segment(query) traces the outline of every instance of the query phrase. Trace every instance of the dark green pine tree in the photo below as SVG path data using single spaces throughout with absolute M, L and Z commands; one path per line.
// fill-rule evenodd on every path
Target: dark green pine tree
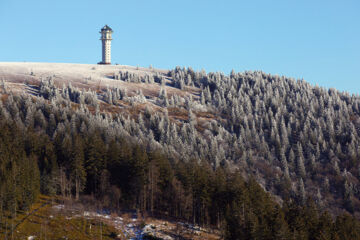
M 193 183 L 192 181 L 193 199 L 193 218 L 194 222 L 197 222 L 203 225 L 207 225 L 209 220 L 208 211 L 211 200 L 210 198 L 211 196 L 210 188 L 208 180 L 210 175 L 210 168 L 207 163 L 203 162 L 202 161 L 201 165 L 194 164 L 193 168 L 192 177 Z
M 349 215 L 350 214 L 345 214 L 337 217 L 335 223 L 335 234 L 334 239 L 350 240 L 355 239 L 360 239 L 360 226 L 359 221 L 357 221 L 354 217 Z
M 334 234 L 334 225 L 331 217 L 329 213 L 326 211 L 320 215 L 318 222 L 318 225 L 316 226 L 316 230 L 313 236 L 312 237 L 313 239 L 317 239 L 328 240 L 333 239 L 332 237 Z
M 285 216 L 282 210 L 279 206 L 276 206 L 272 215 L 269 223 L 272 231 L 271 236 L 272 239 L 285 240 L 290 239 L 291 234 L 290 233 L 287 222 L 285 220 Z
M 40 174 L 37 162 L 37 157 L 33 155 L 29 157 L 23 157 L 19 162 L 19 170 L 17 178 L 17 188 L 20 195 L 18 199 L 18 205 L 20 209 L 28 209 L 31 205 L 37 198 L 40 192 Z
M 89 137 L 85 143 L 85 167 L 87 176 L 86 189 L 87 193 L 93 193 L 97 194 L 99 189 L 100 177 L 102 171 L 106 165 L 106 148 L 104 143 L 99 133 L 94 133 Z
M 78 200 L 80 192 L 82 192 L 85 186 L 86 180 L 86 173 L 84 163 L 85 158 L 84 153 L 84 149 L 83 142 L 82 138 L 78 135 L 77 135 L 73 137 L 73 141 L 70 158 L 70 177 L 75 187 L 75 199 Z
M 149 164 L 148 170 L 152 179 L 148 179 L 148 183 L 155 183 L 156 185 L 157 192 L 159 192 L 161 196 L 156 197 L 159 206 L 162 210 L 167 209 L 171 209 L 172 197 L 171 193 L 172 191 L 172 181 L 174 174 L 171 166 L 168 159 L 162 154 L 158 151 L 156 151 L 148 154 Z
M 147 200 L 146 191 L 145 185 L 146 186 L 148 167 L 148 158 L 144 148 L 143 148 L 139 146 L 135 146 L 133 150 L 133 152 L 130 164 L 131 164 L 131 168 L 130 171 L 132 176 L 132 186 L 133 192 L 137 197 L 137 208 L 144 213 L 147 207 L 146 204 Z
M 211 206 L 213 206 L 209 209 L 211 217 L 212 222 L 210 222 L 220 228 L 221 226 L 224 218 L 226 206 L 227 205 L 226 196 L 227 192 L 226 191 L 226 175 L 224 170 L 221 166 L 214 171 L 213 176 L 210 183 L 211 191 Z

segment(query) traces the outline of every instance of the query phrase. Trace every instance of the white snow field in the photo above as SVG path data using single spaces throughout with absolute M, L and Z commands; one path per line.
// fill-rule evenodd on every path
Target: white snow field
M 118 80 L 114 80 L 114 74 L 118 74 L 120 72 L 127 73 L 125 72 L 133 73 L 139 76 L 150 75 L 156 76 L 154 75 L 163 76 L 168 83 L 171 79 L 166 76 L 167 70 L 129 66 L 125 65 L 108 65 L 86 64 L 58 63 L 17 62 L 0 62 L 0 81 L 6 82 L 6 88 L 13 92 L 20 91 L 24 91 L 28 85 L 37 85 L 41 80 L 45 80 L 51 77 L 57 86 L 61 87 L 70 83 L 73 86 L 80 88 L 90 89 L 94 90 L 108 87 L 115 87 L 126 88 L 129 93 L 134 92 L 141 89 L 144 95 L 157 95 L 161 87 L 160 84 L 155 84 L 133 83 Z M 176 93 L 183 96 L 185 92 L 173 87 L 165 86 L 165 88 L 168 94 Z

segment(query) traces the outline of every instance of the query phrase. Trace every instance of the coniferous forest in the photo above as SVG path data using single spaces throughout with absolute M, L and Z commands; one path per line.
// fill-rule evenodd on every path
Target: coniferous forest
M 334 90 L 311 86 L 304 81 L 269 75 L 261 72 L 229 73 L 231 74 L 197 72 L 178 67 L 165 74 L 154 72 L 144 75 L 126 72 L 115 72 L 111 80 L 159 87 L 158 95 L 152 96 L 140 91 L 128 92 L 126 88 L 116 87 L 99 88 L 95 90 L 74 87 L 70 84 L 60 86 L 51 78 L 42 81 L 37 88 L 37 94 L 24 94 L 12 93 L 3 81 L 0 105 L 0 201 L 1 220 L 5 214 L 16 214 L 16 209 L 28 209 L 41 193 L 47 195 L 58 195 L 78 201 L 84 196 L 91 196 L 108 209 L 136 209 L 143 214 L 160 217 L 169 217 L 220 229 L 226 239 L 360 239 L 359 203 L 360 157 L 360 97 Z M 186 94 L 178 94 L 170 89 L 176 89 Z

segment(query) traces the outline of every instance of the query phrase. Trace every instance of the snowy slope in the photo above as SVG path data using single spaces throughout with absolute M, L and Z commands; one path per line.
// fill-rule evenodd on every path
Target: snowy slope
M 50 77 L 54 80 L 55 84 L 61 87 L 70 83 L 74 86 L 87 89 L 96 89 L 108 87 L 117 87 L 126 88 L 129 93 L 141 89 L 145 95 L 157 95 L 160 89 L 159 84 L 154 84 L 151 86 L 139 83 L 135 84 L 122 81 L 114 81 L 113 77 L 120 72 L 126 72 L 133 73 L 139 76 L 152 75 L 157 75 L 166 77 L 167 70 L 154 69 L 137 67 L 122 65 L 108 65 L 86 64 L 54 63 L 13 62 L 0 62 L 0 80 L 8 81 L 7 88 L 12 91 L 25 90 L 23 83 L 33 84 L 38 85 L 42 79 L 44 80 Z M 182 95 L 181 91 L 175 88 L 165 87 L 168 93 L 175 92 Z

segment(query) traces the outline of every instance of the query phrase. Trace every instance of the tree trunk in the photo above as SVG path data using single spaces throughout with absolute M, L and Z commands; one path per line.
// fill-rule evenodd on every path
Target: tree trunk
M 62 167 L 61 166 L 59 170 L 60 172 L 60 180 L 59 178 L 60 182 L 60 187 L 61 193 L 63 197 L 64 198 L 65 198 L 66 190 L 66 178 L 65 173 Z
M 75 196 L 75 200 L 78 201 L 79 199 L 80 183 L 79 177 L 78 177 L 76 173 L 75 184 L 75 193 L 76 191 Z
M 154 205 L 154 172 L 153 167 L 151 164 L 150 171 L 150 187 L 151 191 L 150 204 L 151 214 L 153 217 Z

